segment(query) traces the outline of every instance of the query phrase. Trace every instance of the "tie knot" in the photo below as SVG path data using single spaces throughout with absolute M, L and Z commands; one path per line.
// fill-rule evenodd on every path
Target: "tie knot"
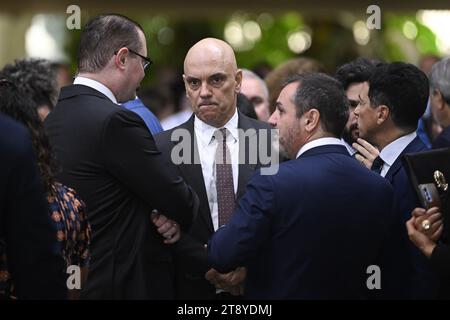
M 217 141 L 222 142 L 226 142 L 226 139 L 229 133 L 229 132 L 226 128 L 222 128 L 220 129 L 219 129 L 214 132 L 214 136 Z

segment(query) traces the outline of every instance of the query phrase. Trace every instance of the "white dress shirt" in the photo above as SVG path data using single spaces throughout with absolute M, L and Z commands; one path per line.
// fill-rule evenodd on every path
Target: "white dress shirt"
M 401 153 L 407 146 L 410 143 L 415 139 L 417 135 L 415 131 L 411 133 L 403 136 L 395 140 L 382 149 L 379 155 L 384 162 L 380 175 L 385 177 L 390 168 Z
M 73 84 L 78 84 L 87 86 L 96 90 L 100 92 L 109 98 L 113 103 L 118 104 L 118 103 L 114 95 L 109 88 L 104 85 L 101 83 L 95 80 L 83 77 L 77 76 L 74 80 Z
M 302 146 L 298 152 L 296 157 L 297 159 L 300 155 L 309 150 L 316 147 L 326 145 L 338 145 L 343 146 L 343 144 L 341 140 L 337 138 L 330 137 L 326 137 L 324 138 L 320 138 L 309 142 Z
M 196 137 L 199 154 L 203 175 L 206 190 L 213 224 L 215 232 L 218 228 L 219 223 L 218 214 L 218 206 L 216 184 L 216 179 L 215 156 L 218 143 L 216 139 L 212 139 L 216 130 L 220 129 L 207 124 L 195 116 L 194 121 L 194 130 Z M 236 109 L 236 111 L 232 118 L 222 127 L 227 129 L 230 133 L 227 137 L 226 142 L 230 152 L 232 164 L 233 180 L 234 192 L 237 193 L 237 188 L 238 184 L 239 138 L 237 126 L 238 124 L 238 114 Z

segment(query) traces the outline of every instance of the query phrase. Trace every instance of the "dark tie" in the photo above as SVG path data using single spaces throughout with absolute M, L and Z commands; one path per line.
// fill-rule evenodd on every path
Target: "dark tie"
M 382 157 L 377 156 L 374 160 L 372 164 L 371 170 L 379 174 L 381 173 L 384 162 L 381 158 Z
M 216 185 L 218 206 L 219 226 L 220 227 L 227 223 L 230 219 L 233 213 L 235 205 L 235 198 L 233 180 L 233 175 L 231 161 L 231 155 L 226 143 L 226 139 L 229 132 L 225 127 L 216 131 L 214 135 L 218 142 L 215 156 L 216 170 Z

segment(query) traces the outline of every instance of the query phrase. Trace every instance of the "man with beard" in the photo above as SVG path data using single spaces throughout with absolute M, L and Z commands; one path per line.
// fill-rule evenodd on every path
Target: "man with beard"
M 292 78 L 283 88 L 278 98 L 275 111 L 268 121 L 279 129 L 280 143 L 292 160 L 282 163 L 276 175 L 255 174 L 247 186 L 246 192 L 229 223 L 215 233 L 208 245 L 210 262 L 219 272 L 227 272 L 239 266 L 246 266 L 248 270 L 244 296 L 249 299 L 360 299 L 366 297 L 366 269 L 375 262 L 387 229 L 392 201 L 392 188 L 381 177 L 366 169 L 351 158 L 339 138 L 348 118 L 348 102 L 341 84 L 337 80 L 322 74 L 310 74 Z
M 358 142 L 359 135 L 356 118 L 354 111 L 359 102 L 358 96 L 364 82 L 367 82 L 374 69 L 379 63 L 363 58 L 359 58 L 339 67 L 336 72 L 335 77 L 343 86 L 350 104 L 349 113 L 349 117 L 342 134 L 342 139 L 350 155 L 354 156 L 359 152 L 353 146 L 353 144 Z M 358 143 L 370 149 L 371 145 L 363 144 L 366 142 L 361 139 Z M 375 148 L 374 152 L 377 153 Z M 376 157 L 379 154 L 375 154 Z

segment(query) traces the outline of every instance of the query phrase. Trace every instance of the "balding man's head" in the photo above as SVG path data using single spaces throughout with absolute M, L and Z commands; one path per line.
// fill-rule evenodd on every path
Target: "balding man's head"
M 233 71 L 237 71 L 237 65 L 235 55 L 233 50 L 229 44 L 221 40 L 213 38 L 206 38 L 201 40 L 192 46 L 189 50 L 186 56 L 184 63 L 184 72 L 192 64 L 198 64 L 210 60 L 214 61 L 216 63 L 222 63 L 228 67 L 233 69 Z
M 242 72 L 237 69 L 237 65 L 234 53 L 231 47 L 225 42 L 221 40 L 212 38 L 206 38 L 196 43 L 187 53 L 184 63 L 184 73 L 183 78 L 185 82 L 187 96 L 197 117 L 208 124 L 217 127 L 221 127 L 226 124 L 236 111 L 236 97 L 240 89 L 242 77 Z

